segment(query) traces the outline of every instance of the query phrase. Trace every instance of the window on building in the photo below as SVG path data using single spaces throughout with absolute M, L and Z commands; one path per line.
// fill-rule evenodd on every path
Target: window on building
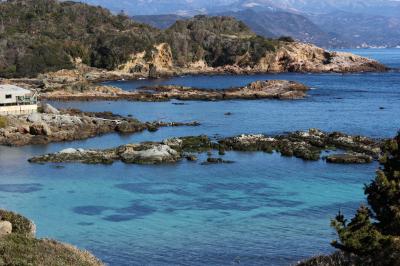
M 6 95 L 5 96 L 6 99 L 11 99 L 12 97 L 12 95 L 10 94 L 8 94 Z

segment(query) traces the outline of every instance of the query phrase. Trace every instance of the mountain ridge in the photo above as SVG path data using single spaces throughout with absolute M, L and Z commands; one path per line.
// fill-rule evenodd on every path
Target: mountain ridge
M 124 8 L 126 13 L 130 15 L 141 14 L 151 15 L 160 14 L 175 14 L 187 16 L 192 16 L 198 14 L 210 14 L 241 13 L 248 9 L 253 9 L 259 13 L 254 17 L 244 17 L 240 14 L 236 15 L 252 26 L 254 31 L 267 37 L 274 37 L 273 32 L 284 28 L 284 25 L 261 25 L 262 21 L 269 21 L 262 12 L 270 14 L 274 12 L 281 15 L 279 19 L 284 20 L 293 16 L 299 16 L 296 23 L 303 24 L 302 32 L 311 34 L 305 36 L 300 34 L 298 30 L 287 31 L 293 37 L 305 42 L 309 42 L 326 47 L 333 48 L 387 47 L 396 47 L 400 45 L 400 35 L 392 26 L 394 20 L 400 19 L 400 1 L 382 0 L 366 0 L 362 1 L 336 0 L 319 1 L 315 0 L 239 0 L 227 0 L 213 4 L 211 1 L 185 0 L 175 1 L 166 5 L 164 0 L 154 0 L 150 2 L 142 0 L 138 1 L 128 1 L 117 6 Z M 95 0 L 84 0 L 93 3 L 100 3 L 105 6 L 110 7 L 114 6 L 114 11 L 119 11 L 113 1 Z M 158 27 L 157 17 L 153 17 L 154 22 L 143 17 L 139 20 L 146 19 L 146 22 Z M 171 25 L 172 22 L 170 16 L 166 25 Z M 357 20 L 358 15 L 362 17 L 362 21 Z M 320 28 L 323 33 L 315 29 Z M 304 18 L 309 21 L 304 23 Z M 344 11 L 347 15 L 343 16 Z M 264 30 L 260 31 L 261 26 Z M 290 17 L 287 13 L 291 13 Z

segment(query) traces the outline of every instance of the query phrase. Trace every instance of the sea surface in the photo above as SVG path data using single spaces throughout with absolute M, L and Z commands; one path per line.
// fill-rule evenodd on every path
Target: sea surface
M 72 164 L 42 165 L 28 164 L 27 159 L 35 155 L 58 151 L 67 147 L 104 148 L 140 141 L 157 141 L 168 137 L 205 134 L 215 137 L 251 133 L 279 134 L 284 132 L 312 128 L 358 134 L 379 138 L 393 137 L 400 128 L 400 73 L 396 70 L 386 73 L 334 74 L 280 74 L 237 76 L 187 76 L 161 80 L 124 81 L 108 83 L 131 91 L 141 86 L 159 84 L 175 84 L 208 88 L 226 88 L 244 85 L 255 80 L 284 79 L 299 81 L 313 88 L 306 99 L 297 101 L 264 100 L 213 102 L 186 102 L 182 105 L 175 105 L 178 101 L 159 103 L 115 102 L 53 102 L 56 107 L 73 107 L 88 111 L 110 111 L 124 115 L 130 114 L 144 121 L 162 120 L 186 122 L 196 120 L 202 124 L 198 127 L 163 128 L 156 132 L 121 136 L 114 133 L 82 141 L 16 148 L 0 147 L 0 207 L 16 211 L 35 221 L 39 237 L 47 237 L 70 243 L 89 250 L 109 265 L 291 265 L 310 256 L 333 252 L 329 242 L 337 238 L 329 223 L 339 210 L 350 216 L 365 199 L 362 189 L 373 177 L 378 164 L 362 165 L 329 165 L 322 161 L 307 162 L 294 158 L 285 158 L 277 154 L 228 152 L 225 158 L 236 162 L 226 165 L 200 165 L 207 155 L 200 155 L 199 162 L 182 162 L 175 165 L 144 166 L 115 163 L 109 166 Z M 400 49 L 351 50 L 351 52 L 377 59 L 394 68 L 400 68 Z M 225 112 L 231 112 L 232 116 L 225 116 Z

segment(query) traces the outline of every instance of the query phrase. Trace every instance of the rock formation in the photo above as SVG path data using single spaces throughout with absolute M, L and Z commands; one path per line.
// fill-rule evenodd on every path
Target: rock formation
M 331 52 L 310 44 L 298 43 L 291 43 L 282 46 L 277 51 L 269 53 L 264 57 L 260 61 L 256 66 L 255 69 L 259 71 L 272 72 L 312 72 L 314 73 L 329 72 L 347 73 L 356 72 L 387 71 L 386 67 L 374 60 L 369 59 L 349 53 L 339 52 Z
M 46 110 L 51 110 L 51 113 L 36 113 L 28 115 L 16 116 L 7 116 L 7 126 L 4 128 L 0 128 L 0 145 L 17 146 L 21 146 L 31 144 L 44 144 L 54 142 L 77 140 L 84 139 L 108 133 L 116 132 L 126 134 L 140 132 L 145 130 L 154 131 L 161 127 L 190 126 L 195 126 L 200 125 L 196 122 L 182 123 L 157 121 L 144 123 L 132 118 L 124 117 L 107 112 L 99 113 L 82 112 L 74 109 L 60 111 L 56 109 L 47 106 Z
M 272 99 L 291 100 L 304 98 L 309 88 L 306 86 L 297 82 L 281 80 L 270 80 L 268 81 L 257 81 L 243 87 L 226 89 L 205 89 L 177 86 L 171 86 L 145 87 L 132 91 L 125 91 L 121 89 L 109 87 L 97 87 L 91 90 L 79 91 L 63 91 L 59 90 L 42 94 L 41 98 L 56 100 L 120 100 L 143 101 L 167 101 L 172 99 L 183 100 L 205 100 L 212 101 L 240 99 L 244 100 L 259 99 Z
M 305 160 L 319 160 L 323 151 L 331 150 L 342 149 L 349 153 L 345 156 L 341 155 L 331 156 L 326 159 L 331 163 L 370 163 L 373 159 L 377 159 L 381 151 L 380 147 L 381 143 L 380 141 L 358 136 L 352 136 L 337 132 L 330 133 L 326 133 L 316 129 L 311 129 L 305 132 L 300 131 L 278 136 L 252 135 L 244 135 L 233 137 L 220 139 L 214 142 L 206 136 L 195 136 L 167 139 L 160 143 L 156 142 L 149 142 L 137 144 L 130 144 L 111 149 L 103 150 L 93 150 L 71 149 L 66 150 L 56 153 L 39 156 L 29 159 L 30 163 L 40 163 L 51 162 L 55 163 L 68 162 L 77 162 L 94 164 L 105 163 L 111 163 L 118 160 L 125 163 L 146 164 L 175 163 L 185 158 L 191 161 L 195 161 L 195 156 L 189 154 L 195 152 L 205 152 L 213 150 L 218 150 L 220 155 L 224 155 L 226 151 L 245 151 L 280 152 L 283 156 L 296 157 Z M 230 163 L 230 161 L 226 161 L 221 158 L 209 158 L 205 164 L 216 163 Z

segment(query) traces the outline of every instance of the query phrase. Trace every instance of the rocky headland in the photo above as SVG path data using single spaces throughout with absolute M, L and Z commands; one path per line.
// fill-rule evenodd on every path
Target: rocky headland
M 65 100 L 72 98 L 103 98 L 118 99 L 126 97 L 135 100 L 159 100 L 167 93 L 158 91 L 151 91 L 159 96 L 153 99 L 144 92 L 131 94 L 117 88 L 98 86 L 99 82 L 111 80 L 133 80 L 141 78 L 155 78 L 181 75 L 218 74 L 241 74 L 299 72 L 326 73 L 330 72 L 343 73 L 364 72 L 371 71 L 375 72 L 388 71 L 387 67 L 374 60 L 348 53 L 328 51 L 311 44 L 278 39 L 268 39 L 258 36 L 241 22 L 233 18 L 220 16 L 215 17 L 199 16 L 186 20 L 179 21 L 165 31 L 160 31 L 146 25 L 137 23 L 124 16 L 116 16 L 101 8 L 76 3 L 45 0 L 34 4 L 20 0 L 1 3 L 2 11 L 7 18 L 3 21 L 5 45 L 0 45 L 0 82 L 14 84 L 35 90 L 41 98 L 59 98 Z M 26 20 L 25 12 L 37 8 L 38 5 L 49 12 L 38 15 L 44 17 L 33 22 L 19 23 Z M 274 92 L 255 92 L 260 97 L 298 98 L 303 96 L 300 92 L 288 92 L 289 96 L 279 93 L 277 97 Z M 222 92 L 233 97 L 249 99 L 254 91 L 241 89 L 240 93 L 232 91 Z M 70 18 L 77 13 L 82 14 L 79 24 Z M 72 14 L 63 16 L 64 23 L 52 20 L 60 14 Z M 42 36 L 43 40 L 39 46 L 31 35 Z M 206 93 L 198 89 L 190 88 L 204 98 Z M 172 88 L 168 95 L 174 94 L 172 90 L 180 93 L 179 88 Z M 49 28 L 53 36 L 58 36 L 57 40 L 49 37 Z M 25 43 L 16 42 L 24 35 Z M 47 52 L 43 55 L 35 52 L 39 50 Z M 223 98 L 220 94 L 209 98 Z M 27 34 L 34 28 L 36 34 Z M 18 47 L 13 43 L 21 43 Z M 103 40 L 100 43 L 93 40 Z
M 305 160 L 315 161 L 321 159 L 322 152 L 330 152 L 342 149 L 343 153 L 335 154 L 336 159 L 328 159 L 327 162 L 332 163 L 369 163 L 378 158 L 381 152 L 381 141 L 359 136 L 353 136 L 338 132 L 326 133 L 316 129 L 311 129 L 308 131 L 299 131 L 282 135 L 275 136 L 257 135 L 244 135 L 233 137 L 213 140 L 206 136 L 194 136 L 168 139 L 161 142 L 150 142 L 124 145 L 113 149 L 99 150 L 67 149 L 56 153 L 35 157 L 28 160 L 32 163 L 46 163 L 77 162 L 91 164 L 109 164 L 115 161 L 121 161 L 125 163 L 140 164 L 152 164 L 175 163 L 183 159 L 191 161 L 198 160 L 193 153 L 209 152 L 213 150 L 217 150 L 221 156 L 227 151 L 279 152 L 284 156 L 291 157 L 296 157 Z M 221 158 L 210 158 L 204 163 L 230 163 L 230 161 L 226 161 Z
M 32 221 L 16 213 L 0 209 L 0 265 L 77 265 L 100 266 L 104 264 L 87 251 L 80 250 L 73 246 L 55 241 L 50 239 L 39 239 L 35 238 L 36 231 L 36 227 Z
M 214 101 L 230 100 L 239 99 L 243 100 L 262 99 L 275 99 L 288 100 L 301 99 L 307 96 L 308 87 L 297 82 L 280 80 L 271 80 L 267 81 L 259 81 L 251 83 L 244 87 L 224 89 L 204 89 L 171 85 L 167 86 L 148 87 L 144 87 L 131 91 L 127 91 L 114 87 L 96 86 L 84 91 L 76 90 L 59 90 L 48 92 L 41 94 L 41 98 L 55 100 L 121 100 L 158 102 L 161 101 L 168 101 L 173 99 L 185 101 L 191 100 Z
M 144 130 L 155 131 L 160 127 L 179 126 L 199 126 L 197 122 L 182 123 L 176 122 L 164 122 L 160 121 L 150 122 L 142 122 L 136 119 L 128 117 L 124 117 L 107 112 L 98 113 L 84 112 L 75 109 L 59 110 L 45 103 L 41 108 L 42 113 L 36 113 L 28 115 L 0 117 L 4 120 L 0 130 L 0 145 L 13 146 L 19 146 L 35 144 L 46 144 L 52 142 L 56 142 L 78 140 L 86 139 L 108 133 L 112 133 L 129 134 L 144 131 Z

